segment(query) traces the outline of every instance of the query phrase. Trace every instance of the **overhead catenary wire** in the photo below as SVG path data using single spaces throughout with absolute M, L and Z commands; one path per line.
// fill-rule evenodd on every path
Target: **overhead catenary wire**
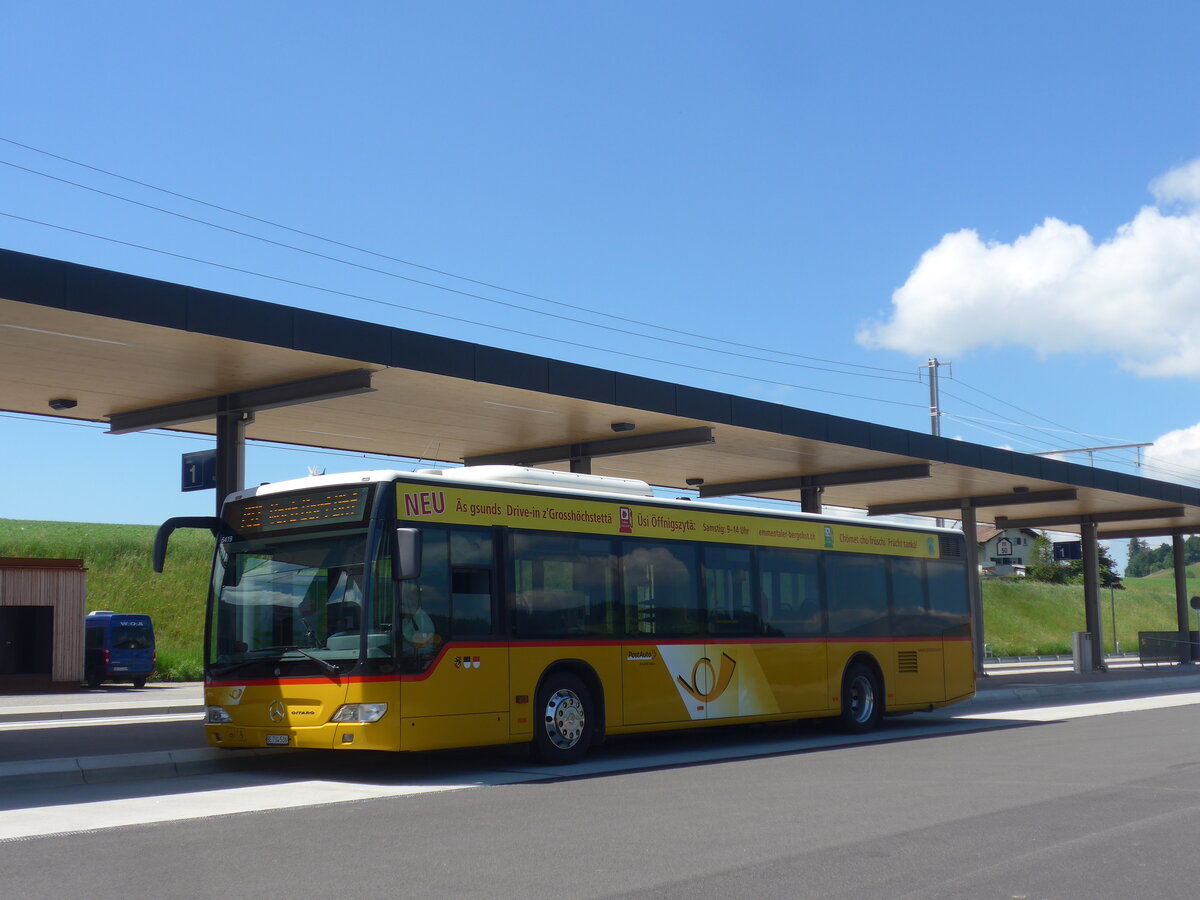
M 863 370 L 863 372 L 849 372 L 778 360 L 765 360 L 759 357 L 652 336 L 531 308 L 343 259 L 218 224 L 140 201 L 4 160 L 0 164 L 32 174 L 158 212 L 286 249 L 424 286 L 540 315 L 617 332 L 760 361 L 849 375 L 885 378 L 868 372 L 887 372 L 892 380 L 913 381 L 911 374 L 900 370 L 809 356 L 788 351 L 738 342 L 608 313 L 475 279 L 340 241 L 163 188 L 0 136 L 0 141 L 155 191 L 308 238 L 480 286 L 613 320 L 716 343 L 792 358 Z
M 423 309 L 378 298 L 273 275 L 92 233 L 6 212 L 0 210 L 0 216 L 87 237 L 221 269 L 346 298 L 359 300 L 451 321 L 482 327 L 523 337 L 543 340 L 567 346 L 716 375 L 744 380 L 772 386 L 812 392 L 852 399 L 918 409 L 925 408 L 919 404 L 830 390 L 680 362 L 663 360 L 645 355 L 573 341 L 492 324 L 487 324 L 462 317 Z
M 591 309 L 463 275 L 331 238 L 175 191 L 1 136 L 4 143 L 139 187 L 312 240 L 481 287 L 602 318 L 744 350 L 841 367 L 837 368 L 795 362 L 695 344 L 546 311 L 383 269 L 259 235 L 172 210 L 4 160 L 1 165 L 182 220 L 319 259 L 519 311 L 610 332 L 743 359 L 828 373 L 902 382 L 920 381 L 905 371 L 817 357 L 720 338 Z M 673 361 L 523 331 L 335 289 L 223 264 L 5 213 L 15 219 L 244 274 L 353 299 L 390 306 L 410 312 L 600 352 L 769 385 L 923 410 L 924 405 L 830 390 Z M 1097 440 L 1103 438 L 1073 429 L 996 396 L 951 375 L 953 382 L 1054 428 L 1024 423 L 1010 417 L 995 425 L 1008 424 L 1044 435 L 1052 432 Z M 946 416 L 995 435 L 1016 440 L 1031 447 L 1048 447 L 1008 431 L 984 428 L 981 419 L 944 412 Z M 1147 470 L 1186 474 L 1190 479 L 1200 476 L 1199 470 L 1139 458 L 1138 466 Z M 948 396 L 976 409 L 996 412 L 945 391 Z M 1112 456 L 1098 457 L 1127 465 L 1130 461 Z M 1082 448 L 1062 447 L 1064 454 Z
M 1096 454 L 1096 458 L 1126 465 L 1134 465 L 1148 471 L 1158 471 L 1194 480 L 1200 478 L 1200 468 L 1193 468 L 1176 464 L 1170 464 L 1140 454 L 1130 461 L 1127 451 L 1125 457 L 1114 455 L 1109 452 L 1105 454 Z M 1120 443 L 1136 443 L 1127 439 L 1079 431 L 993 395 L 958 378 L 952 378 L 953 381 L 988 398 L 1048 424 L 1056 426 L 1062 433 L 1072 434 L 1085 439 L 1089 442 L 1100 440 L 1112 441 Z M 1014 424 L 1046 432 L 1052 430 L 1023 425 L 1015 420 L 1008 419 Z M 1082 446 L 1060 448 L 1065 452 L 1084 450 Z M 983 408 L 959 398 L 955 398 L 981 409 Z M 1043 448 L 1043 453 L 1050 449 L 1053 445 Z

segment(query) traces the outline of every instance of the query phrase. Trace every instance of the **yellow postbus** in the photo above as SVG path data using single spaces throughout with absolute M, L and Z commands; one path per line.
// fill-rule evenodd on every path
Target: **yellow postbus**
M 929 709 L 970 698 L 975 690 L 964 539 L 960 532 L 655 497 L 644 482 L 506 466 L 459 469 L 367 472 L 275 483 L 229 495 L 219 519 L 171 519 L 159 530 L 154 563 L 160 571 L 169 535 L 176 527 L 210 527 L 217 538 L 205 631 L 206 729 L 209 745 L 226 748 L 277 747 L 413 751 L 525 742 L 543 762 L 576 761 L 604 736 L 728 723 L 836 717 L 847 731 L 867 731 L 884 715 Z

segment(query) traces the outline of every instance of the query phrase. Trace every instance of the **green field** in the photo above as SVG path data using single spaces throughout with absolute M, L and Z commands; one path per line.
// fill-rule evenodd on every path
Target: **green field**
M 198 680 L 202 678 L 201 649 L 208 575 L 214 543 L 208 531 L 180 530 L 173 535 L 165 573 L 156 576 L 151 567 L 151 552 L 156 526 L 26 521 L 0 519 L 0 557 L 82 558 L 87 571 L 87 610 L 105 609 L 120 612 L 150 614 L 155 624 L 158 658 L 157 680 Z
M 173 535 L 164 575 L 151 572 L 151 551 L 155 526 L 145 526 L 0 520 L 0 556 L 21 557 L 83 558 L 87 570 L 88 608 L 150 614 L 154 618 L 158 642 L 159 680 L 197 680 L 202 676 L 201 655 L 203 612 L 213 540 L 207 531 L 179 530 Z M 1069 654 L 1072 632 L 1085 630 L 1081 586 L 996 580 L 984 582 L 985 641 L 994 656 Z M 1116 636 L 1124 650 L 1137 650 L 1137 631 L 1170 631 L 1176 628 L 1173 576 L 1168 572 L 1127 581 L 1125 590 L 1101 592 L 1106 648 L 1113 650 L 1113 611 L 1116 619 Z M 1200 591 L 1200 576 L 1195 565 L 1189 571 L 1189 596 Z
M 1071 632 L 1086 630 L 1082 585 L 1055 585 L 1022 581 L 991 580 L 984 582 L 983 591 L 985 630 L 985 642 L 994 656 L 1067 654 L 1071 653 Z M 1136 651 L 1138 631 L 1173 631 L 1177 629 L 1173 574 L 1169 572 L 1125 581 L 1125 590 L 1101 589 L 1102 622 L 1106 651 L 1114 651 L 1114 614 L 1116 639 L 1124 651 Z M 1188 591 L 1190 596 L 1200 591 L 1200 579 L 1194 566 L 1189 568 Z

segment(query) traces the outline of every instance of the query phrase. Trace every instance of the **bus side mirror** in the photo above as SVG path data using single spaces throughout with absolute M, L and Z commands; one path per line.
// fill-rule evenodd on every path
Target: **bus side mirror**
M 210 530 L 215 538 L 220 530 L 220 519 L 216 517 L 173 517 L 164 522 L 157 531 L 154 542 L 152 560 L 154 572 L 159 573 L 163 572 L 167 547 L 171 534 L 179 528 L 196 528 Z
M 392 571 L 394 580 L 399 581 L 410 580 L 419 578 L 421 574 L 422 546 L 422 535 L 419 529 L 400 527 L 395 530 L 395 539 Z

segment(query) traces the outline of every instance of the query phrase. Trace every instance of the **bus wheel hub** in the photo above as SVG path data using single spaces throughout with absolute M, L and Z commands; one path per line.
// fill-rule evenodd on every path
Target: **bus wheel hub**
M 546 722 L 547 732 L 552 741 L 559 747 L 568 748 L 574 745 L 579 739 L 582 733 L 585 721 L 583 709 L 578 697 L 571 691 L 563 689 L 555 693 L 548 702 L 546 712 Z

